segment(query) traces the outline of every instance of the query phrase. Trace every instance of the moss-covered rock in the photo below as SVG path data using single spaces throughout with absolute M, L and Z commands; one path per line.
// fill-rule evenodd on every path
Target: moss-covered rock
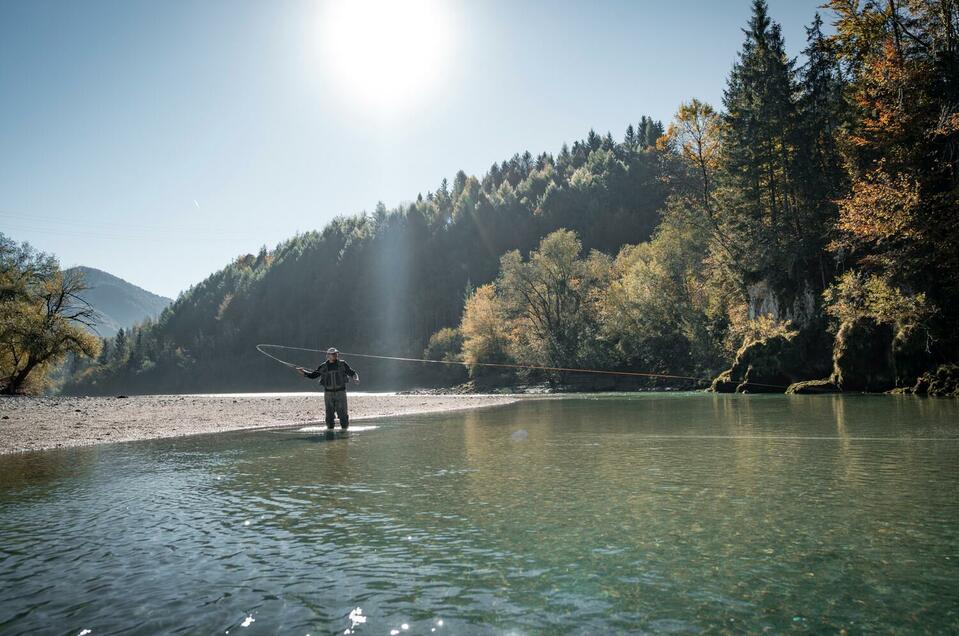
M 898 330 L 892 342 L 892 358 L 895 374 L 895 383 L 897 387 L 910 387 L 915 385 L 919 377 L 931 367 L 931 357 L 927 341 L 927 331 L 917 326 L 908 326 Z
M 823 380 L 810 380 L 794 383 L 789 386 L 786 391 L 787 394 L 817 394 L 836 393 L 841 392 L 841 389 L 829 379 Z
M 843 391 L 884 392 L 896 387 L 896 370 L 892 347 L 894 336 L 893 328 L 886 324 L 878 324 L 869 317 L 842 323 L 837 333 L 833 349 L 833 372 L 830 380 Z
M 928 368 L 929 363 L 924 331 L 917 327 L 907 327 L 896 330 L 892 325 L 878 323 L 870 318 L 861 318 L 841 324 L 833 342 L 832 351 L 832 372 L 827 379 L 799 382 L 787 389 L 787 393 L 820 393 L 844 391 L 881 392 L 912 386 L 922 371 Z M 913 392 L 908 388 L 902 392 Z
M 734 393 L 739 383 L 735 382 L 731 379 L 731 372 L 728 370 L 723 372 L 712 381 L 709 390 L 713 392 L 722 393 Z
M 937 397 L 959 397 L 959 366 L 952 364 L 946 364 L 938 367 L 935 371 L 922 374 L 917 381 L 916 385 L 911 389 L 912 393 Z
M 731 368 L 718 376 L 713 382 L 711 389 L 716 392 L 783 393 L 791 385 L 805 377 L 819 373 L 825 374 L 823 355 L 817 355 L 818 336 L 811 332 L 788 332 L 750 341 L 744 344 L 738 352 Z

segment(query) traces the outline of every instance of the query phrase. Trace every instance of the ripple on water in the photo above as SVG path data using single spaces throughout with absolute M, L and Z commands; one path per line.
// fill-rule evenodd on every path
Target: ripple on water
M 348 429 L 344 430 L 338 427 L 331 430 L 336 433 L 360 433 L 375 430 L 380 427 L 373 425 L 351 425 Z M 332 431 L 324 425 L 312 425 L 291 429 L 279 429 L 275 432 L 285 432 L 289 430 L 294 430 L 298 432 L 325 433 Z
M 397 633 L 559 632 L 818 631 L 959 631 L 953 608 L 959 605 L 959 525 L 957 408 L 922 401 L 923 414 L 900 402 L 822 399 L 802 402 L 810 413 L 792 409 L 784 416 L 785 399 L 672 398 L 666 399 L 552 400 L 381 425 L 374 434 L 331 443 L 303 428 L 107 446 L 45 455 L 43 471 L 0 458 L 0 582 L 0 631 L 31 633 L 54 623 L 78 632 L 232 633 Z M 512 437 L 519 430 L 529 433 L 521 444 Z

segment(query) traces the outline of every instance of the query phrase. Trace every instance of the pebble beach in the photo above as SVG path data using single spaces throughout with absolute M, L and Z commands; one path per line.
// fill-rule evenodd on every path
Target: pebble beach
M 114 397 L 8 397 L 0 399 L 0 454 L 240 430 L 269 428 L 323 423 L 324 414 L 323 395 L 318 393 L 173 395 Z M 515 401 L 515 397 L 495 395 L 400 395 L 357 392 L 349 395 L 351 421 L 421 413 L 431 413 L 500 405 Z

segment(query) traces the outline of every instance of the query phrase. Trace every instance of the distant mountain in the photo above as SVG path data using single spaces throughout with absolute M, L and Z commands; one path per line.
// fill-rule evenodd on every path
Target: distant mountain
M 126 329 L 149 318 L 156 318 L 173 300 L 152 293 L 106 272 L 94 268 L 79 266 L 66 271 L 81 271 L 88 289 L 81 295 L 98 313 L 100 318 L 95 330 L 99 336 L 108 337 L 115 335 L 120 328 Z

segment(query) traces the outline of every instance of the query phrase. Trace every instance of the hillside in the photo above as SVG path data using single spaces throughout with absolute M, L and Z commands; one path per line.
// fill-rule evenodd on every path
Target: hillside
M 788 57 L 781 29 L 757 0 L 728 79 L 721 111 L 696 99 L 681 104 L 668 129 L 644 117 L 619 140 L 593 132 L 556 154 L 517 154 L 478 177 L 460 173 L 407 205 L 335 219 L 321 231 L 299 235 L 275 248 L 240 257 L 177 299 L 156 323 L 122 338 L 64 389 L 75 393 L 136 392 L 148 393 L 306 388 L 301 378 L 255 352 L 257 342 L 371 354 L 464 361 L 487 388 L 531 381 L 570 386 L 570 378 L 540 373 L 484 373 L 474 362 L 667 374 L 724 392 L 912 391 L 934 395 L 959 394 L 959 331 L 959 112 L 959 59 L 955 25 L 925 4 L 887 16 L 878 5 L 835 2 L 837 37 L 827 37 L 820 16 L 813 17 L 802 59 Z M 447 385 L 467 379 L 460 367 L 435 373 L 435 365 L 363 361 L 364 388 L 391 389 L 434 383 Z M 320 355 L 289 356 L 302 366 L 318 363 Z M 591 381 L 583 390 L 610 389 Z
M 157 295 L 101 270 L 83 266 L 78 266 L 66 271 L 79 271 L 83 273 L 85 283 L 89 288 L 81 295 L 97 312 L 99 319 L 96 329 L 99 336 L 106 337 L 114 337 L 120 328 L 127 329 L 149 318 L 156 319 L 173 300 Z
M 389 210 L 380 203 L 373 212 L 337 218 L 320 231 L 302 234 L 258 255 L 244 255 L 181 295 L 150 329 L 130 335 L 142 347 L 122 355 L 123 364 L 90 369 L 65 391 L 78 393 L 306 389 L 303 380 L 256 352 L 254 345 L 265 342 L 326 349 L 330 344 L 346 351 L 420 357 L 434 332 L 458 325 L 468 290 L 495 279 L 502 254 L 513 249 L 528 253 L 545 234 L 562 227 L 577 231 L 585 247 L 613 254 L 623 246 L 650 238 L 666 200 L 666 163 L 653 144 L 664 132 L 662 124 L 642 116 L 638 129 L 630 124 L 625 142 L 590 131 L 586 139 L 562 147 L 558 155 L 522 153 L 495 164 L 480 178 L 459 171 L 451 183 L 444 179 L 436 189 L 416 196 L 413 203 Z M 408 387 L 432 380 L 432 369 L 364 362 L 364 389 Z M 313 355 L 295 361 L 305 365 L 317 363 Z

